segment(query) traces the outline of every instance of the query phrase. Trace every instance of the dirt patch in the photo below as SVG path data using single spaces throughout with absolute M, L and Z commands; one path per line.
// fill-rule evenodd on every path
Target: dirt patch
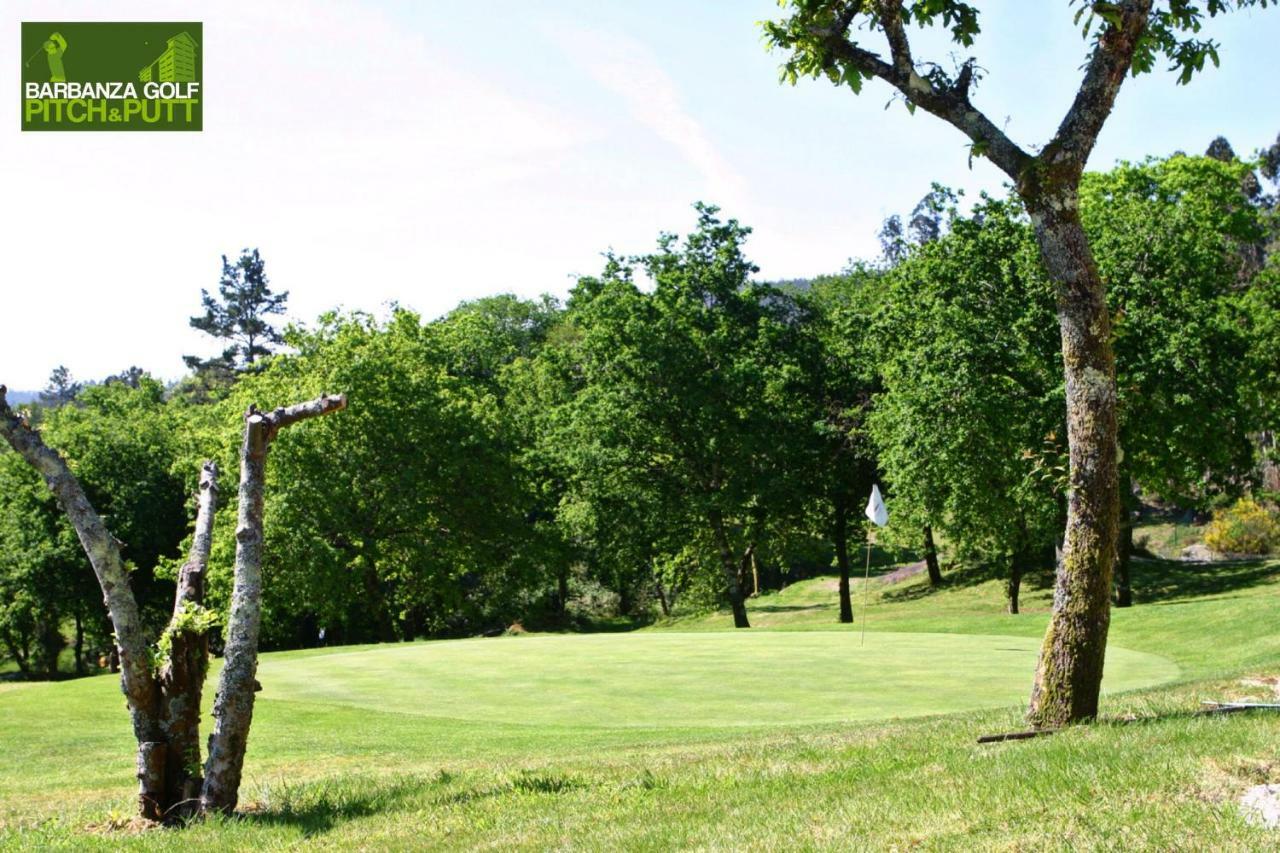
M 903 565 L 886 574 L 882 575 L 879 579 L 882 584 L 889 585 L 898 583 L 921 573 L 926 569 L 926 562 L 922 560 L 916 562 Z

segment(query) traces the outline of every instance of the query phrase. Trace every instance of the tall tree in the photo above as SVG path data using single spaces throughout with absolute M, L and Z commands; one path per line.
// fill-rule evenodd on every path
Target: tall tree
M 1035 725 L 1056 725 L 1091 718 L 1097 713 L 1110 615 L 1109 602 L 1118 520 L 1117 429 L 1115 363 L 1104 285 L 1079 216 L 1079 181 L 1126 75 L 1151 71 L 1161 56 L 1168 59 L 1184 84 L 1208 61 L 1218 62 L 1217 44 L 1195 36 L 1205 18 L 1243 7 L 1270 5 L 1269 0 L 1211 0 L 1205 8 L 1180 0 L 1073 1 L 1092 41 L 1079 89 L 1053 137 L 1034 155 L 1023 149 L 972 103 L 971 94 L 981 66 L 971 56 L 950 73 L 940 64 L 919 62 L 911 49 L 909 27 L 942 23 L 958 46 L 970 48 L 979 29 L 979 11 L 964 0 L 788 0 L 791 16 L 764 24 L 767 41 L 788 53 L 781 76 L 794 84 L 800 76 L 820 77 L 860 92 L 864 81 L 875 77 L 892 85 L 911 109 L 921 108 L 953 125 L 970 139 L 972 155 L 987 157 L 1013 181 L 1034 225 L 1041 258 L 1055 286 L 1065 379 L 1070 488 L 1064 552 L 1059 568 L 1053 608 L 1033 686 L 1028 717 Z M 866 31 L 882 34 L 888 49 L 888 60 L 858 41 Z
M 49 407 L 55 407 L 74 401 L 77 395 L 83 387 L 82 383 L 75 381 L 68 367 L 61 364 L 53 370 L 45 387 L 39 394 L 39 399 L 42 405 Z
M 812 514 L 818 534 L 832 543 L 838 576 L 839 622 L 853 623 L 850 544 L 860 542 L 865 532 L 861 511 L 875 478 L 876 466 L 866 421 L 879 380 L 870 331 L 876 291 L 883 275 L 868 267 L 853 267 L 840 276 L 818 278 L 808 290 L 795 294 L 802 313 L 800 325 L 804 338 L 793 354 L 802 372 L 801 391 L 792 405 L 804 412 L 807 429 L 788 440 L 807 445 L 802 460 L 805 491 L 812 496 Z
M 221 355 L 209 360 L 190 355 L 183 358 L 189 367 L 196 370 L 229 372 L 247 367 L 271 352 L 271 346 L 282 342 L 281 334 L 270 324 L 269 318 L 283 313 L 289 295 L 287 291 L 275 293 L 271 290 L 265 270 L 265 262 L 256 249 L 245 249 L 234 263 L 222 255 L 222 273 L 216 296 L 201 289 L 203 313 L 189 318 L 192 327 L 228 343 Z
M 884 274 L 885 292 L 872 327 L 883 384 L 870 416 L 870 429 L 897 508 L 894 523 L 905 516 L 909 527 L 944 529 L 953 548 L 962 554 L 1001 565 L 1006 571 L 1009 611 L 1018 612 L 1021 576 L 1053 544 L 1058 505 L 1036 466 L 1046 436 L 1061 433 L 1061 382 L 1052 323 L 1052 297 L 1018 203 L 986 200 L 969 219 L 949 213 L 948 234 L 932 242 L 914 245 L 904 260 Z
M 776 289 L 749 281 L 756 269 L 742 251 L 749 230 L 734 220 L 720 221 L 715 208 L 698 204 L 698 228 L 685 239 L 664 233 L 655 253 L 627 260 L 611 256 L 601 277 L 580 280 L 568 305 L 575 332 L 573 372 L 579 384 L 565 411 L 562 435 L 570 436 L 574 454 L 574 478 L 596 501 L 597 515 L 609 524 L 616 513 L 631 513 L 632 521 L 658 515 L 679 517 L 686 528 L 703 531 L 698 541 L 710 544 L 720 576 L 720 591 L 731 607 L 735 627 L 750 627 L 744 601 L 752 558 L 780 514 L 793 513 L 799 504 L 798 480 L 789 476 L 791 456 L 803 443 L 778 439 L 803 432 L 802 411 L 789 410 L 790 384 L 800 378 L 784 356 L 796 331 L 791 304 Z M 648 543 L 668 541 L 672 524 L 667 520 L 648 532 Z M 632 279 L 638 266 L 655 282 L 652 293 L 641 291 Z

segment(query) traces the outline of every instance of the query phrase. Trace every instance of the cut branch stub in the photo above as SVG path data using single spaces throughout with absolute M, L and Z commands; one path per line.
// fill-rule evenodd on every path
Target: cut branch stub
M 246 412 L 242 450 L 236 542 L 235 575 L 230 614 L 226 628 L 224 665 L 214 705 L 215 724 L 210 738 L 200 810 L 230 812 L 236 807 L 254 701 L 258 644 L 261 610 L 261 560 L 263 541 L 263 513 L 266 457 L 271 442 L 280 430 L 299 421 L 343 410 L 347 404 L 346 395 L 328 396 L 263 414 L 253 406 Z

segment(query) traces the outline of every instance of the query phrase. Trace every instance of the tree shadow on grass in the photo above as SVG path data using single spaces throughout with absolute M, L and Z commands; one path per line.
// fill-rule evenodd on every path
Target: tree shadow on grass
M 587 783 L 573 776 L 550 772 L 521 770 L 503 781 L 478 785 L 458 785 L 458 776 L 444 771 L 430 777 L 407 775 L 388 777 L 355 775 L 298 782 L 282 781 L 263 785 L 258 800 L 232 819 L 258 824 L 291 826 L 308 838 L 329 832 L 340 823 L 363 817 L 402 810 L 407 804 L 422 801 L 437 805 L 459 804 L 512 794 L 558 795 L 587 787 Z
M 945 592 L 975 587 L 991 581 L 1006 582 L 1008 575 L 1008 566 L 992 562 L 964 561 L 947 565 L 943 571 L 943 583 L 939 586 L 932 586 L 923 572 L 916 576 L 913 581 L 896 588 L 885 591 L 882 595 L 883 600 L 898 602 L 914 601 Z M 1024 590 L 1042 590 L 1052 588 L 1054 581 L 1054 567 L 1049 564 L 1024 568 L 1022 584 Z
M 405 801 L 437 785 L 447 784 L 451 777 L 443 773 L 434 778 L 403 776 L 386 778 L 357 775 L 300 782 L 282 781 L 263 785 L 258 800 L 234 818 L 245 822 L 272 825 L 286 825 L 299 829 L 305 838 L 328 832 L 341 822 L 394 810 Z
M 1280 564 L 1275 561 L 1255 560 L 1212 562 L 1194 562 L 1136 559 L 1131 563 L 1131 581 L 1136 603 L 1169 603 L 1187 599 L 1222 595 L 1280 579 Z

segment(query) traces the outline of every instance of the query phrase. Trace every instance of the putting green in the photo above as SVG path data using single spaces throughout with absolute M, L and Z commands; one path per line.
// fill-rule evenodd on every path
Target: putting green
M 259 677 L 265 688 L 261 698 L 336 705 L 474 722 L 607 728 L 725 727 L 848 721 L 925 715 L 1025 703 L 1037 660 L 1039 640 L 1012 636 L 870 632 L 862 645 L 857 632 L 759 632 L 554 635 L 434 642 L 262 656 Z M 1178 666 L 1163 657 L 1112 646 L 1107 653 L 1105 689 L 1112 692 L 1155 685 L 1178 678 Z

